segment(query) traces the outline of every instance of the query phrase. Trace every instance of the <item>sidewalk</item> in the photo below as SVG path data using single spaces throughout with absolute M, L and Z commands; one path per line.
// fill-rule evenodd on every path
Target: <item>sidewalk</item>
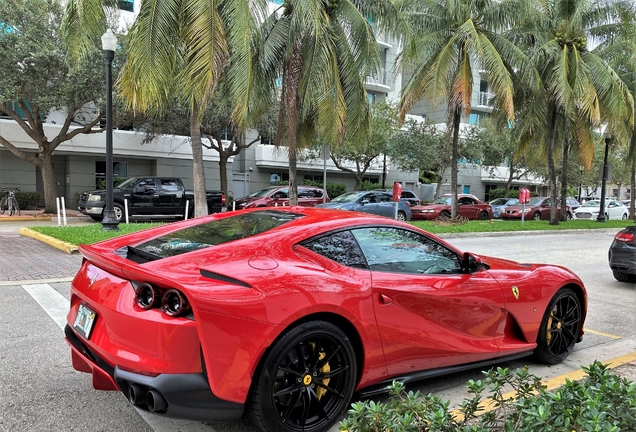
M 5 210 L 4 214 L 0 214 L 0 222 L 31 221 L 57 221 L 57 214 L 44 213 L 44 208 L 39 208 L 35 210 L 20 210 L 20 217 L 16 214 L 9 216 Z M 76 210 L 66 209 L 66 217 L 67 221 L 92 221 L 92 219 Z M 63 224 L 63 214 L 60 212 L 60 217 Z

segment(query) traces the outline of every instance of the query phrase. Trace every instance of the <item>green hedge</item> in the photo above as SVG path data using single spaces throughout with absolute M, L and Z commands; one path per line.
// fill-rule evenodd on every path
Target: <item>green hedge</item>
M 340 430 L 351 432 L 433 432 L 490 432 L 494 431 L 525 432 L 636 431 L 636 384 L 614 374 L 598 360 L 591 365 L 582 368 L 588 376 L 581 381 L 566 381 L 565 385 L 549 392 L 542 384 L 539 377 L 529 374 L 527 366 L 514 372 L 506 368 L 497 368 L 485 373 L 484 382 L 471 380 L 467 383 L 470 399 L 465 399 L 458 410 L 459 416 L 450 409 L 450 402 L 430 394 L 422 395 L 418 392 L 406 392 L 403 383 L 394 382 L 390 390 L 391 398 L 388 403 L 369 401 L 354 403 L 348 417 L 340 425 Z M 494 409 L 484 413 L 482 408 L 484 402 L 490 402 Z M 490 393 L 486 399 L 481 398 L 484 391 Z M 512 392 L 504 393 L 510 387 Z
M 42 193 L 35 191 L 30 192 L 24 191 L 15 191 L 15 197 L 18 203 L 19 208 L 23 210 L 30 208 L 37 207 L 39 203 L 42 198 Z

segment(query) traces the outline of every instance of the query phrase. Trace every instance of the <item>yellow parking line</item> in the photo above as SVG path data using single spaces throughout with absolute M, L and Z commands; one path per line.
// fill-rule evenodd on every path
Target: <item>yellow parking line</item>
M 588 375 L 581 369 L 542 381 L 542 383 L 549 391 L 565 385 L 566 380 L 574 381 L 583 379 Z M 611 369 L 631 362 L 636 361 L 636 351 L 604 362 L 603 363 Z M 479 404 L 478 412 L 481 414 L 493 410 L 495 407 L 495 403 L 490 399 L 488 399 Z M 451 413 L 456 419 L 461 420 L 463 416 L 460 410 L 456 409 Z M 503 394 L 503 399 L 507 399 L 515 396 L 516 392 L 513 391 Z
M 589 333 L 606 337 L 613 339 L 620 339 L 623 337 L 619 336 L 610 334 L 593 330 L 585 328 L 584 331 L 588 333 Z

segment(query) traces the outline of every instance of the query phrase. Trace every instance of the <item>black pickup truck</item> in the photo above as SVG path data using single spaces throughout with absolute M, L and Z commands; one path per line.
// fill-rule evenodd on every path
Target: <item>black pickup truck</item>
M 188 218 L 194 214 L 194 191 L 186 190 L 181 179 L 172 177 L 133 177 L 125 181 L 113 190 L 114 211 L 118 222 L 125 220 L 125 199 L 127 203 L 129 219 L 167 219 L 184 218 L 186 209 L 186 202 L 188 202 Z M 77 209 L 97 221 L 102 221 L 106 198 L 106 189 L 81 193 Z M 221 191 L 206 191 L 208 208 L 208 214 L 222 211 L 226 204 L 225 194 Z

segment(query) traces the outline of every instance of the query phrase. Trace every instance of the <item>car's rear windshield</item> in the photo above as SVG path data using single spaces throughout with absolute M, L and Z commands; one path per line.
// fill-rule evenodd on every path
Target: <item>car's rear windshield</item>
M 263 233 L 304 216 L 300 214 L 269 210 L 271 211 L 259 211 L 242 214 L 212 221 L 176 231 L 133 247 L 128 246 L 127 258 L 137 262 L 145 262 L 182 254 L 188 252 L 226 243 Z

